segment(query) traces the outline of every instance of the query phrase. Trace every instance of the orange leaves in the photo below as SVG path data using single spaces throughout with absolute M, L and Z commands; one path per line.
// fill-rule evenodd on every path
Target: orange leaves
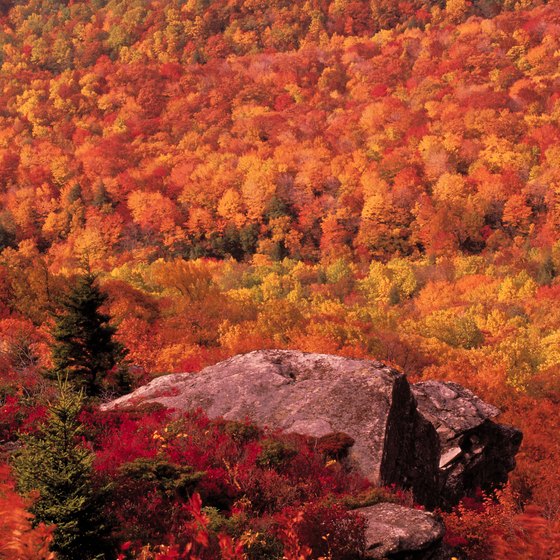
M 212 277 L 212 271 L 208 263 L 201 260 L 193 261 L 188 261 L 180 259 L 166 262 L 162 260 L 158 260 L 152 265 L 153 277 L 154 282 L 164 288 L 177 290 L 188 302 L 204 302 L 213 294 L 217 293 L 217 288 Z
M 28 366 L 48 365 L 40 331 L 61 284 L 85 261 L 95 272 L 121 268 L 106 285 L 132 361 L 150 373 L 196 367 L 223 355 L 266 346 L 286 346 L 393 359 L 417 372 L 465 382 L 503 400 L 513 389 L 539 396 L 537 426 L 550 425 L 558 380 L 560 316 L 555 288 L 560 267 L 560 161 L 556 54 L 560 48 L 556 4 L 533 9 L 534 1 L 513 2 L 524 9 L 493 16 L 501 2 L 372 0 L 196 2 L 154 2 L 148 11 L 123 2 L 118 10 L 74 0 L 67 10 L 36 9 L 29 20 L 25 2 L 18 2 L 4 22 L 6 38 L 0 87 L 3 114 L 0 123 L 0 245 L 2 252 L 2 313 L 11 315 L 0 320 L 0 367 L 21 374 Z M 556 507 L 558 484 L 551 473 L 559 459 L 552 433 L 546 441 L 527 425 L 530 436 L 519 469 L 547 515 Z M 518 522 L 535 543 L 549 537 L 537 515 Z M 503 539 L 532 554 L 519 536 L 503 534 Z M 222 541 L 223 558 L 236 557 L 236 544 Z M 243 263 L 184 260 L 205 257 L 237 259 Z M 512 422 L 521 421 L 525 412 L 511 413 Z M 294 547 L 294 559 L 306 552 Z M 477 261 L 456 256 L 476 254 Z
M 44 366 L 49 365 L 47 342 L 45 335 L 28 320 L 11 317 L 0 319 L 0 368 L 7 372 L 11 370 L 21 372 L 32 368 L 39 363 Z
M 493 548 L 493 559 L 500 560 L 551 559 L 560 558 L 560 521 L 543 518 L 541 509 L 535 506 L 528 506 L 524 512 L 515 516 L 511 521 L 511 525 L 497 534 L 491 536 Z
M 146 192 L 137 190 L 132 192 L 128 198 L 128 206 L 132 214 L 133 220 L 143 229 L 155 233 L 168 233 L 173 231 L 179 221 L 180 215 L 179 211 L 176 205 L 170 198 L 159 192 Z
M 0 464 L 0 520 L 0 559 L 7 560 L 55 560 L 55 554 L 49 551 L 49 546 L 52 540 L 52 527 L 48 528 L 42 523 L 32 529 L 32 515 L 25 510 L 26 504 L 14 491 L 14 484 L 10 476 L 9 467 L 5 464 Z
M 502 534 L 512 525 L 515 515 L 515 497 L 510 488 L 506 486 L 504 490 L 496 492 L 493 496 L 482 493 L 475 498 L 465 498 L 450 512 L 442 512 L 447 531 L 445 541 L 452 546 L 458 546 L 467 553 L 472 560 L 485 560 L 489 558 L 494 558 L 492 538 Z
M 503 212 L 503 223 L 513 232 L 517 234 L 525 234 L 529 231 L 530 219 L 532 215 L 532 209 L 527 203 L 526 196 L 519 194 L 514 194 L 508 198 L 505 204 Z
M 469 12 L 473 4 L 468 0 L 447 0 L 446 5 L 446 10 L 447 16 L 451 22 L 456 23 L 462 21 Z
M 3 100 L 8 112 L 0 130 L 0 173 L 5 185 L 0 201 L 8 211 L 0 220 L 10 240 L 33 238 L 56 254 L 59 269 L 74 267 L 72 252 L 92 252 L 95 269 L 107 261 L 151 254 L 250 257 L 256 250 L 278 258 L 316 258 L 319 249 L 326 257 L 389 258 L 399 254 L 494 250 L 512 242 L 503 233 L 551 244 L 558 221 L 555 152 L 556 94 L 552 77 L 558 42 L 553 9 L 546 7 L 524 12 L 494 14 L 494 9 L 463 0 L 448 0 L 445 11 L 431 2 L 333 1 L 322 4 L 268 2 L 261 14 L 260 3 L 198 3 L 178 9 L 163 1 L 147 19 L 129 7 L 119 14 L 78 1 L 67 21 L 80 46 L 52 34 L 62 16 L 40 11 L 36 14 L 42 37 L 34 36 L 21 14 L 7 19 L 7 32 L 15 43 L 6 47 L 6 81 Z M 91 205 L 122 217 L 122 228 L 108 239 L 87 218 Z M 281 197 L 291 209 L 290 221 L 267 229 L 273 197 Z M 255 228 L 260 238 L 247 243 L 224 241 L 226 228 Z M 525 192 L 532 215 L 514 201 L 501 216 L 504 199 Z M 366 169 L 379 178 L 361 192 L 356 182 Z M 79 183 L 83 200 L 68 202 L 64 193 Z M 94 187 L 101 178 L 111 198 L 101 203 Z M 328 216 L 321 232 L 317 217 Z M 473 13 L 484 17 L 460 23 Z M 350 216 L 330 218 L 344 209 Z M 356 226 L 363 217 L 358 240 Z
M 267 204 L 276 192 L 276 180 L 278 171 L 273 160 L 261 160 L 257 157 L 247 155 L 242 158 L 239 165 L 244 172 L 244 179 L 242 185 L 242 192 L 243 200 L 247 208 L 248 217 L 253 220 L 257 220 L 263 217 Z
M 307 560 L 311 555 L 312 551 L 308 546 L 302 545 L 299 541 L 297 533 L 297 526 L 303 521 L 303 512 L 298 512 L 295 517 L 291 518 L 288 522 L 286 527 L 282 531 L 282 538 L 284 546 L 284 557 L 288 560 Z
M 242 200 L 240 195 L 236 190 L 229 188 L 224 194 L 218 203 L 217 210 L 218 214 L 226 220 L 232 222 L 239 227 L 244 225 L 246 219 L 242 211 Z

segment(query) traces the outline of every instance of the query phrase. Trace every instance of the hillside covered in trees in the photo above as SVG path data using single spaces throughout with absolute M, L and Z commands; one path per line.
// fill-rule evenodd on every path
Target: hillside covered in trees
M 307 553 L 341 560 L 359 536 L 346 533 L 330 552 L 312 540 L 304 519 L 325 519 L 328 527 L 344 526 L 346 494 L 380 491 L 386 499 L 408 500 L 347 477 L 303 442 L 287 442 L 247 426 L 225 426 L 194 415 L 175 425 L 159 410 L 129 415 L 101 415 L 94 403 L 137 387 L 161 373 L 195 371 L 240 352 L 266 348 L 289 348 L 384 360 L 416 381 L 427 378 L 460 382 L 503 410 L 500 420 L 521 428 L 525 437 L 510 484 L 497 495 L 473 497 L 445 516 L 449 543 L 472 560 L 554 558 L 560 541 L 560 54 L 560 2 L 531 0 L 408 0 L 216 0 L 17 0 L 0 2 L 0 445 L 17 449 L 56 421 L 56 374 L 79 372 L 86 395 L 67 396 L 69 411 L 79 401 L 76 423 L 81 475 L 91 483 L 91 510 L 103 517 L 107 558 L 232 558 L 304 558 Z M 36 495 L 18 497 L 7 451 L 1 454 L 7 465 L 0 466 L 0 512 L 10 512 L 8 523 L 0 529 L 0 558 L 46 558 L 57 529 L 41 523 L 35 530 L 25 507 L 41 511 Z M 117 504 L 142 479 L 136 497 L 109 516 L 94 500 Z M 66 345 L 65 332 L 85 325 L 79 351 Z M 97 357 L 86 339 L 94 324 L 105 345 Z M 263 487 L 236 486 L 266 470 L 273 472 Z M 78 300 L 93 323 L 72 314 Z M 181 440 L 187 429 L 195 434 L 187 449 Z M 89 362 L 70 361 L 86 348 Z M 185 542 L 198 546 L 178 557 Z M 218 457 L 204 454 L 204 446 L 217 449 Z M 297 499 L 288 489 L 301 484 Z

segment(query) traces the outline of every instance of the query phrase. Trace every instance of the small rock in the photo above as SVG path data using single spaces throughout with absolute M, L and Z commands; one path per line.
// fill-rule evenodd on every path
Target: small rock
M 382 503 L 375 505 L 355 510 L 355 512 L 364 516 L 367 522 L 366 535 L 366 558 L 375 559 L 389 558 L 394 559 L 426 560 L 434 557 L 440 545 L 445 532 L 443 524 L 434 514 L 390 503 Z

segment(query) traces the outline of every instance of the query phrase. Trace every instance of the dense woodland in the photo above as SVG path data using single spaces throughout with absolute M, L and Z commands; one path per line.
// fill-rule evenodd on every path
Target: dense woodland
M 56 437 L 57 421 L 71 421 L 76 439 L 66 451 L 80 454 L 77 469 L 92 504 L 87 519 L 99 519 L 100 558 L 349 559 L 362 546 L 363 528 L 348 507 L 381 499 L 411 502 L 405 491 L 373 488 L 344 472 L 337 460 L 343 442 L 311 442 L 263 432 L 254 426 L 211 422 L 197 413 L 175 421 L 159 410 L 103 415 L 94 405 L 163 373 L 193 371 L 237 353 L 262 348 L 290 348 L 385 360 L 416 380 L 427 378 L 458 381 L 504 410 L 501 420 L 522 428 L 525 438 L 510 484 L 496 494 L 473 497 L 445 515 L 449 543 L 476 560 L 558 558 L 560 547 L 560 3 L 531 0 L 437 1 L 289 0 L 19 0 L 0 3 L 0 437 L 2 445 L 36 445 L 41 433 Z M 95 365 L 99 375 L 80 397 L 52 379 L 61 359 L 61 314 L 85 278 L 90 278 L 114 360 Z M 41 522 L 41 498 L 29 491 L 5 452 L 0 481 L 0 558 L 72 558 L 56 545 L 59 528 Z M 313 535 L 318 522 L 326 535 Z

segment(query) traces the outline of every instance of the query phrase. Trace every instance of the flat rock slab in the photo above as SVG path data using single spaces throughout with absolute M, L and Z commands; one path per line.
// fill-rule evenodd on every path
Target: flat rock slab
M 355 510 L 367 520 L 366 536 L 366 550 L 365 557 L 373 559 L 394 558 L 427 559 L 433 556 L 440 544 L 445 532 L 442 522 L 431 513 L 390 503 L 383 503 Z

